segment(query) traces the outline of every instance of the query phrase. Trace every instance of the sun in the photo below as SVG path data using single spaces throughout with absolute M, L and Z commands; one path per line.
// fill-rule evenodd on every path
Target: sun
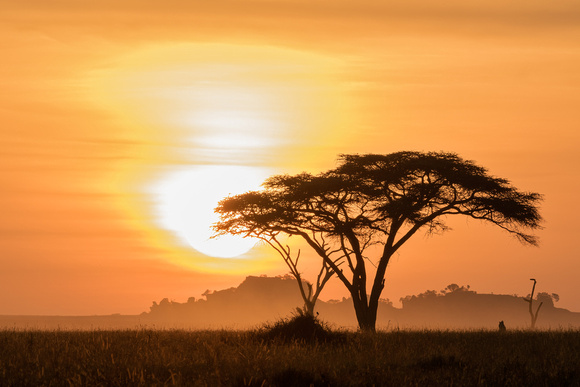
M 212 165 L 210 166 L 198 166 L 171 172 L 153 186 L 152 190 L 156 201 L 157 220 L 163 228 L 170 230 L 178 237 L 181 242 L 190 246 L 197 251 L 208 256 L 222 258 L 230 258 L 239 256 L 249 251 L 259 240 L 237 236 L 223 236 L 212 239 L 211 225 L 218 220 L 218 215 L 213 211 L 220 199 L 225 197 L 257 189 L 267 176 L 269 172 L 264 168 L 223 165 Z

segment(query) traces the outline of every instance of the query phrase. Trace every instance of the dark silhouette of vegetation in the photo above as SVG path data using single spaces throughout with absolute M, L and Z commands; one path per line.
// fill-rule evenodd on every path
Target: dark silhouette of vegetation
M 499 331 L 506 331 L 506 327 L 504 322 L 503 320 L 499 322 L 498 327 Z
M 533 309 L 533 297 L 536 285 L 536 279 L 532 278 L 529 280 L 533 281 L 533 284 L 531 294 L 529 298 L 523 298 L 524 301 L 528 302 L 529 306 L 529 312 L 531 319 L 531 329 L 535 329 L 539 311 L 543 304 L 543 302 L 540 302 L 534 314 Z
M 263 185 L 263 189 L 223 199 L 216 208 L 221 220 L 213 226 L 217 234 L 229 234 L 260 236 L 266 239 L 282 234 L 303 238 L 329 268 L 343 283 L 351 295 L 359 329 L 374 332 L 380 296 L 385 285 L 386 270 L 392 255 L 419 230 L 425 230 L 428 234 L 447 230 L 444 220 L 446 216 L 461 215 L 489 222 L 507 231 L 525 244 L 537 245 L 537 238 L 526 231 L 540 228 L 541 217 L 537 206 L 541 199 L 539 194 L 519 191 L 506 180 L 489 175 L 486 169 L 451 153 L 398 152 L 390 154 L 341 155 L 339 167 L 317 175 L 305 173 L 292 176 L 286 175 L 272 176 Z M 370 278 L 371 289 L 366 289 Z
M 339 341 L 345 334 L 338 331 L 332 331 L 329 326 L 315 316 L 303 312 L 299 309 L 297 313 L 292 317 L 279 320 L 273 324 L 267 324 L 257 331 L 257 337 L 262 340 L 273 340 L 286 343 L 297 341 L 308 343 Z
M 338 382 L 330 379 L 325 375 L 319 372 L 307 371 L 295 368 L 288 368 L 276 373 L 272 377 L 271 385 L 278 387 L 293 387 L 312 386 L 310 387 L 341 385 Z

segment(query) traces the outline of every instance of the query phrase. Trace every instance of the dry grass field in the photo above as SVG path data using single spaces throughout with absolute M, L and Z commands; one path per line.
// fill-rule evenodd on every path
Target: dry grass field
M 149 385 L 192 386 L 475 386 L 580 386 L 580 331 L 397 331 L 369 334 L 323 331 L 304 336 L 289 334 L 278 326 L 248 331 L 120 330 L 71 331 L 0 330 L 0 384 L 4 386 L 46 386 L 91 385 L 114 386 Z

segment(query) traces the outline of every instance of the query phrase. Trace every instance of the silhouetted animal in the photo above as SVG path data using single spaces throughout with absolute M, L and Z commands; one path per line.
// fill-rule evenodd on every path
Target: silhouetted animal
M 506 327 L 503 320 L 499 322 L 499 331 L 506 331 Z

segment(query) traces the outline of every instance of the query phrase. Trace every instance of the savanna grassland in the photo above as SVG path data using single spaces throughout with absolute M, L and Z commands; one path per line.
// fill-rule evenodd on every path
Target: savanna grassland
M 580 331 L 397 331 L 368 334 L 349 332 L 327 332 L 316 340 L 282 337 L 263 329 L 252 331 L 196 331 L 140 329 L 136 330 L 84 331 L 30 331 L 0 330 L 0 386 L 31 386 L 91 385 L 114 386 L 151 385 L 204 386 L 292 386 L 373 386 L 475 386 L 482 385 L 505 386 L 580 386 Z

